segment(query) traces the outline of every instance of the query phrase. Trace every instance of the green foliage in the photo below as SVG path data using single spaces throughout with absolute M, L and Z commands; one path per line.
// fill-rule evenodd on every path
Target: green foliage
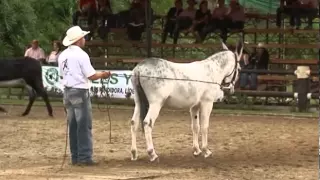
M 41 47 L 45 49 L 47 53 L 51 50 L 51 42 L 56 39 L 59 39 L 63 35 L 65 30 L 70 24 L 71 16 L 74 9 L 74 0 L 43 0 L 39 1 L 33 0 L 22 1 L 18 0 L 1 0 L 0 5 L 0 57 L 17 56 L 23 56 L 25 47 L 34 39 L 38 39 Z

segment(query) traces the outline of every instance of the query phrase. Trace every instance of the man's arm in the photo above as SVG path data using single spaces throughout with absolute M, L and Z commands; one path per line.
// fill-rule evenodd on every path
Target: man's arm
M 102 78 L 106 78 L 110 76 L 112 74 L 109 72 L 96 72 L 96 70 L 92 67 L 89 56 L 86 53 L 86 58 L 85 56 L 81 62 L 80 66 L 82 71 L 86 77 L 90 80 L 96 80 Z
M 25 53 L 24 57 L 28 57 L 29 55 L 29 50 L 28 48 L 25 52 Z

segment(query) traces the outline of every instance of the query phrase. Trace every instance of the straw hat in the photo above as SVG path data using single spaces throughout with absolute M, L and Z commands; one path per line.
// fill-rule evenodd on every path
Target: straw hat
M 90 31 L 84 31 L 78 26 L 74 26 L 72 27 L 67 30 L 65 38 L 63 40 L 62 44 L 65 46 L 69 46 L 85 36 L 86 35 L 90 33 Z

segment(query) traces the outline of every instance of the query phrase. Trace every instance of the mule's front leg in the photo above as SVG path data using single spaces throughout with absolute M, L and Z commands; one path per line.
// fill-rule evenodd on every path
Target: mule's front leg
M 154 124 L 159 114 L 160 108 L 161 110 L 161 106 L 157 104 L 150 104 L 148 112 L 144 120 L 144 128 L 146 141 L 147 147 L 147 152 L 150 158 L 151 163 L 152 162 L 158 159 L 158 156 L 155 151 L 152 138 L 152 130 L 154 126 Z
M 199 156 L 201 153 L 201 151 L 199 147 L 199 133 L 200 129 L 199 120 L 199 107 L 192 107 L 190 110 L 191 122 L 191 126 L 193 134 L 193 151 L 194 149 L 193 155 L 195 156 Z
M 137 160 L 138 156 L 137 152 L 136 137 L 137 132 L 139 124 L 140 109 L 138 108 L 140 108 L 139 104 L 136 104 L 134 109 L 134 113 L 131 121 L 131 134 L 132 138 L 131 153 L 131 160 L 133 160 L 133 161 Z
M 200 112 L 201 116 L 200 118 L 201 122 L 201 126 L 202 140 L 202 150 L 205 158 L 209 157 L 212 153 L 208 148 L 208 132 L 210 116 L 212 110 L 213 104 L 212 102 L 205 102 L 207 103 L 202 103 L 201 106 Z

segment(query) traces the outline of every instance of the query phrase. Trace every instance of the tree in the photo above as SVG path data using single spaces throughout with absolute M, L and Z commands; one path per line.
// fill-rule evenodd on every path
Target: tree
M 51 45 L 53 40 L 59 39 L 63 36 L 66 29 L 70 26 L 71 18 L 75 4 L 74 0 L 43 0 L 39 1 L 33 0 L 22 1 L 18 0 L 1 0 L 0 5 L 0 57 L 21 56 L 24 54 L 25 47 L 29 44 L 32 39 L 38 39 L 41 45 L 47 52 L 51 50 Z

